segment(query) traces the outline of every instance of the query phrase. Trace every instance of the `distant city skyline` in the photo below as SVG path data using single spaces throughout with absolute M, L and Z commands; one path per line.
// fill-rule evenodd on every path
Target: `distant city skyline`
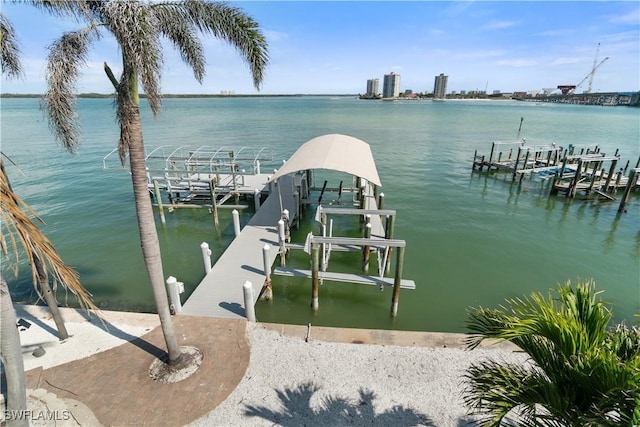
M 593 75 L 593 92 L 640 91 L 640 5 L 636 1 L 504 2 L 477 1 L 433 2 L 429 1 L 397 2 L 390 1 L 354 2 L 241 1 L 230 3 L 242 9 L 258 22 L 268 41 L 270 59 L 260 93 L 253 87 L 250 72 L 235 50 L 226 43 L 209 37 L 203 37 L 207 62 L 206 74 L 202 86 L 198 83 L 173 49 L 168 47 L 165 51 L 161 90 L 168 94 L 219 94 L 224 92 L 239 94 L 364 94 L 366 80 L 393 72 L 402 76 L 400 91 L 431 92 L 434 86 L 434 77 L 442 73 L 448 76 L 447 92 L 538 92 L 561 85 L 575 85 L 589 75 L 596 62 L 609 58 Z M 1 93 L 41 93 L 45 91 L 46 47 L 65 32 L 80 28 L 75 21 L 53 17 L 32 6 L 3 1 L 2 12 L 14 26 L 19 38 L 25 77 L 18 80 L 7 80 L 2 76 Z M 76 90 L 82 93 L 111 93 L 113 89 L 103 70 L 102 63 L 107 62 L 117 74 L 120 69 L 119 51 L 112 37 L 106 36 L 93 45 Z M 575 93 L 588 89 L 585 82 Z

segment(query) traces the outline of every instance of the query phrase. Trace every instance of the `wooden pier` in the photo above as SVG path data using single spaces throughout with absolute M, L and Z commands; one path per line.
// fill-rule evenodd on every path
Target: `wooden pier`
M 527 146 L 524 140 L 516 142 L 493 142 L 489 156 L 480 155 L 475 151 L 473 160 L 472 171 L 485 172 L 493 171 L 510 173 L 513 180 L 522 180 L 525 175 L 536 175 L 543 179 L 552 179 L 550 195 L 564 194 L 567 198 L 575 198 L 579 192 L 583 193 L 585 199 L 598 198 L 616 200 L 616 193 L 623 189 L 628 194 L 640 188 L 640 177 L 632 172 L 628 177 L 629 160 L 624 167 L 619 167 L 620 157 L 617 149 L 613 156 L 601 153 L 599 147 L 591 148 L 579 148 L 571 145 L 565 149 L 554 144 L 547 146 Z M 640 157 L 632 171 L 640 166 Z

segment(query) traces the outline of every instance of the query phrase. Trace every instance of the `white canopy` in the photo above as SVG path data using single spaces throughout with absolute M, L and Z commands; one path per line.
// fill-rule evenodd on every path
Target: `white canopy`
M 311 169 L 325 169 L 343 172 L 365 179 L 377 186 L 381 185 L 369 144 L 361 140 L 350 136 L 339 134 L 328 134 L 311 139 L 302 145 L 271 178 L 271 181 L 288 174 Z

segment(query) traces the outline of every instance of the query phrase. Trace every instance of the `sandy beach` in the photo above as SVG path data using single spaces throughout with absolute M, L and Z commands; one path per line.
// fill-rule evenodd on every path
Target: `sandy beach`
M 463 426 L 471 421 L 463 404 L 464 372 L 470 364 L 489 358 L 515 363 L 525 363 L 526 356 L 507 344 L 486 346 L 470 351 L 464 350 L 461 335 L 392 331 L 377 331 L 246 323 L 246 335 L 250 357 L 244 376 L 225 400 L 203 416 L 177 424 L 193 426 L 239 426 L 304 425 L 325 426 L 348 425 L 389 425 Z M 91 357 L 97 357 L 109 350 L 122 345 L 157 328 L 160 324 L 156 315 L 135 313 L 105 312 L 106 324 L 75 310 L 62 309 L 71 338 L 63 342 L 57 340 L 54 323 L 42 307 L 20 306 L 17 310 L 18 318 L 28 319 L 29 328 L 19 327 L 26 370 L 48 369 Z M 93 414 L 97 410 L 83 403 L 80 395 L 77 399 L 61 399 L 49 391 L 30 389 L 28 393 L 30 409 L 38 410 L 64 407 L 76 412 L 71 419 L 36 425 L 96 425 L 101 424 Z M 37 358 L 33 352 L 40 347 L 46 352 Z

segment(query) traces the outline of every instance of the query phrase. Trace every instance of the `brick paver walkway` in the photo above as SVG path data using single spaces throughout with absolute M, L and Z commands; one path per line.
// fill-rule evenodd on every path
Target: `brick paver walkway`
M 44 388 L 62 398 L 78 400 L 87 406 L 104 426 L 177 426 L 184 425 L 208 413 L 223 401 L 232 392 L 242 379 L 247 369 L 250 357 L 246 331 L 246 319 L 226 319 L 185 316 L 175 316 L 174 325 L 180 346 L 195 346 L 203 352 L 203 361 L 197 372 L 183 381 L 172 384 L 155 383 L 149 376 L 149 368 L 154 360 L 163 353 L 164 341 L 160 327 L 139 338 L 120 346 L 83 359 L 46 369 L 35 369 L 27 372 L 27 389 Z

